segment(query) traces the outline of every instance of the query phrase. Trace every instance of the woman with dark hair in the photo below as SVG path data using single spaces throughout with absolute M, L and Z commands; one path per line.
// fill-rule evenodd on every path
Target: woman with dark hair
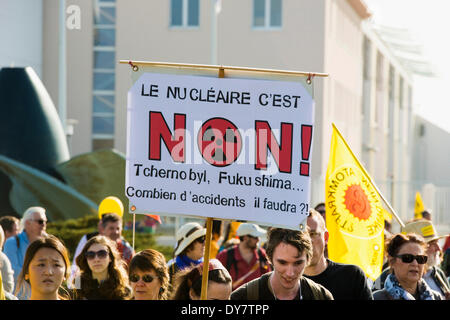
M 421 236 L 412 233 L 406 235 L 402 234 L 398 234 L 391 238 L 387 244 L 386 250 L 388 254 L 388 260 L 391 272 L 386 278 L 383 289 L 375 291 L 373 295 L 375 300 L 442 300 L 440 294 L 429 287 L 422 277 L 425 272 L 425 266 L 427 261 L 426 248 L 426 244 L 424 240 Z
M 121 258 L 114 242 L 107 237 L 98 235 L 92 238 L 88 241 L 81 252 L 76 259 L 76 263 L 80 269 L 81 274 L 75 280 L 75 290 L 77 299 L 95 300 L 127 300 L 131 298 L 131 289 L 128 284 L 128 277 L 125 264 Z
M 164 255 L 157 251 L 152 249 L 147 249 L 137 253 L 130 262 L 129 269 L 129 278 L 135 300 L 167 300 L 170 282 L 169 275 L 166 265 L 166 261 Z
M 198 266 L 181 271 L 175 276 L 175 285 L 171 299 L 172 300 L 199 300 L 201 295 L 203 263 L 198 265 Z M 207 292 L 207 300 L 229 300 L 232 289 L 232 279 L 229 273 L 218 259 L 211 259 L 209 263 L 208 283 Z
M 28 247 L 25 254 L 23 267 L 18 279 L 16 291 L 16 295 L 25 296 L 29 296 L 29 291 L 31 291 L 30 300 L 66 300 L 70 299 L 69 293 L 64 289 L 63 285 L 64 281 L 68 278 L 70 270 L 70 264 L 66 247 L 62 243 L 59 239 L 51 235 L 39 238 L 31 243 Z

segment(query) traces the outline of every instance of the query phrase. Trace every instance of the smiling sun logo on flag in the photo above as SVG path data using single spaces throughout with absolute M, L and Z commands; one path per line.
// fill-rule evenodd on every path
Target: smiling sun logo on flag
M 366 220 L 370 218 L 371 214 L 371 209 L 369 200 L 362 187 L 358 184 L 351 184 L 345 192 L 344 199 L 345 199 L 344 203 L 348 211 L 356 218 L 360 220 Z
M 329 217 L 335 221 L 337 228 L 347 235 L 359 238 L 371 238 L 382 232 L 384 225 L 383 210 L 378 195 L 370 182 L 364 175 L 360 168 L 354 165 L 348 164 L 337 168 L 329 177 L 330 180 L 328 190 L 327 207 L 331 209 Z

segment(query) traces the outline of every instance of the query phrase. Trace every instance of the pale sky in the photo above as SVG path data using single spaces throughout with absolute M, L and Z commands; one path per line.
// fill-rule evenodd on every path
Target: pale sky
M 450 40 L 448 34 L 450 30 L 450 0 L 364 0 L 369 9 L 373 13 L 372 20 L 383 25 L 410 29 L 412 35 L 424 48 L 424 57 L 432 64 L 437 74 L 436 78 L 414 77 L 414 91 L 413 102 L 416 112 L 440 127 L 450 132 L 450 99 L 448 94 L 450 90 Z

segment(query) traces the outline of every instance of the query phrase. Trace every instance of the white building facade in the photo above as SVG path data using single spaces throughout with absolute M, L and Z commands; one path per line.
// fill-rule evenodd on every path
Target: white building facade
M 370 13 L 362 0 L 222 0 L 220 13 L 214 18 L 213 0 L 126 1 L 122 0 L 66 0 L 66 6 L 74 5 L 80 8 L 80 29 L 66 29 L 67 45 L 67 118 L 77 121 L 71 141 L 71 156 L 99 149 L 112 147 L 124 153 L 126 149 L 126 114 L 127 92 L 131 85 L 130 66 L 118 64 L 118 60 L 155 61 L 204 64 L 215 62 L 222 65 L 328 73 L 328 78 L 314 78 L 314 93 L 316 104 L 314 141 L 311 166 L 313 182 L 311 205 L 324 201 L 324 184 L 332 130 L 331 123 L 335 123 L 346 139 L 353 151 L 371 174 L 383 194 L 404 221 L 413 218 L 414 194 L 411 190 L 412 126 L 412 76 L 390 52 L 367 22 Z M 42 40 L 35 50 L 41 50 L 36 66 L 42 66 L 40 75 L 54 102 L 58 100 L 58 1 L 39 1 L 38 6 L 42 9 L 41 32 L 36 38 Z M 7 65 L 8 59 L 2 59 L 2 66 Z

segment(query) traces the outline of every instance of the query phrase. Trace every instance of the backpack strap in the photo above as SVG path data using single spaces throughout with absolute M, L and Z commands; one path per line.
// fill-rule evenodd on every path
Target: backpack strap
M 316 286 L 311 286 L 311 289 L 314 301 L 315 300 L 324 300 L 323 297 L 322 292 L 315 287 Z
M 259 283 L 261 280 L 261 278 L 258 278 L 254 280 L 247 283 L 247 300 L 259 300 Z
M 268 261 L 266 255 L 265 256 L 261 250 L 261 248 L 258 248 L 257 252 L 259 261 L 260 261 L 260 265 L 261 269 L 265 269 L 266 264 L 267 266 Z
M 308 301 L 311 296 L 308 296 L 308 293 L 312 295 L 312 299 L 315 300 L 328 300 L 324 293 L 319 285 L 306 277 L 303 276 L 301 280 L 301 287 L 303 298 Z
M 238 269 L 235 258 L 235 253 L 234 251 L 236 247 L 234 246 L 227 250 L 227 251 L 226 269 L 229 271 L 232 265 L 234 265 L 235 273 L 236 277 L 238 274 Z

